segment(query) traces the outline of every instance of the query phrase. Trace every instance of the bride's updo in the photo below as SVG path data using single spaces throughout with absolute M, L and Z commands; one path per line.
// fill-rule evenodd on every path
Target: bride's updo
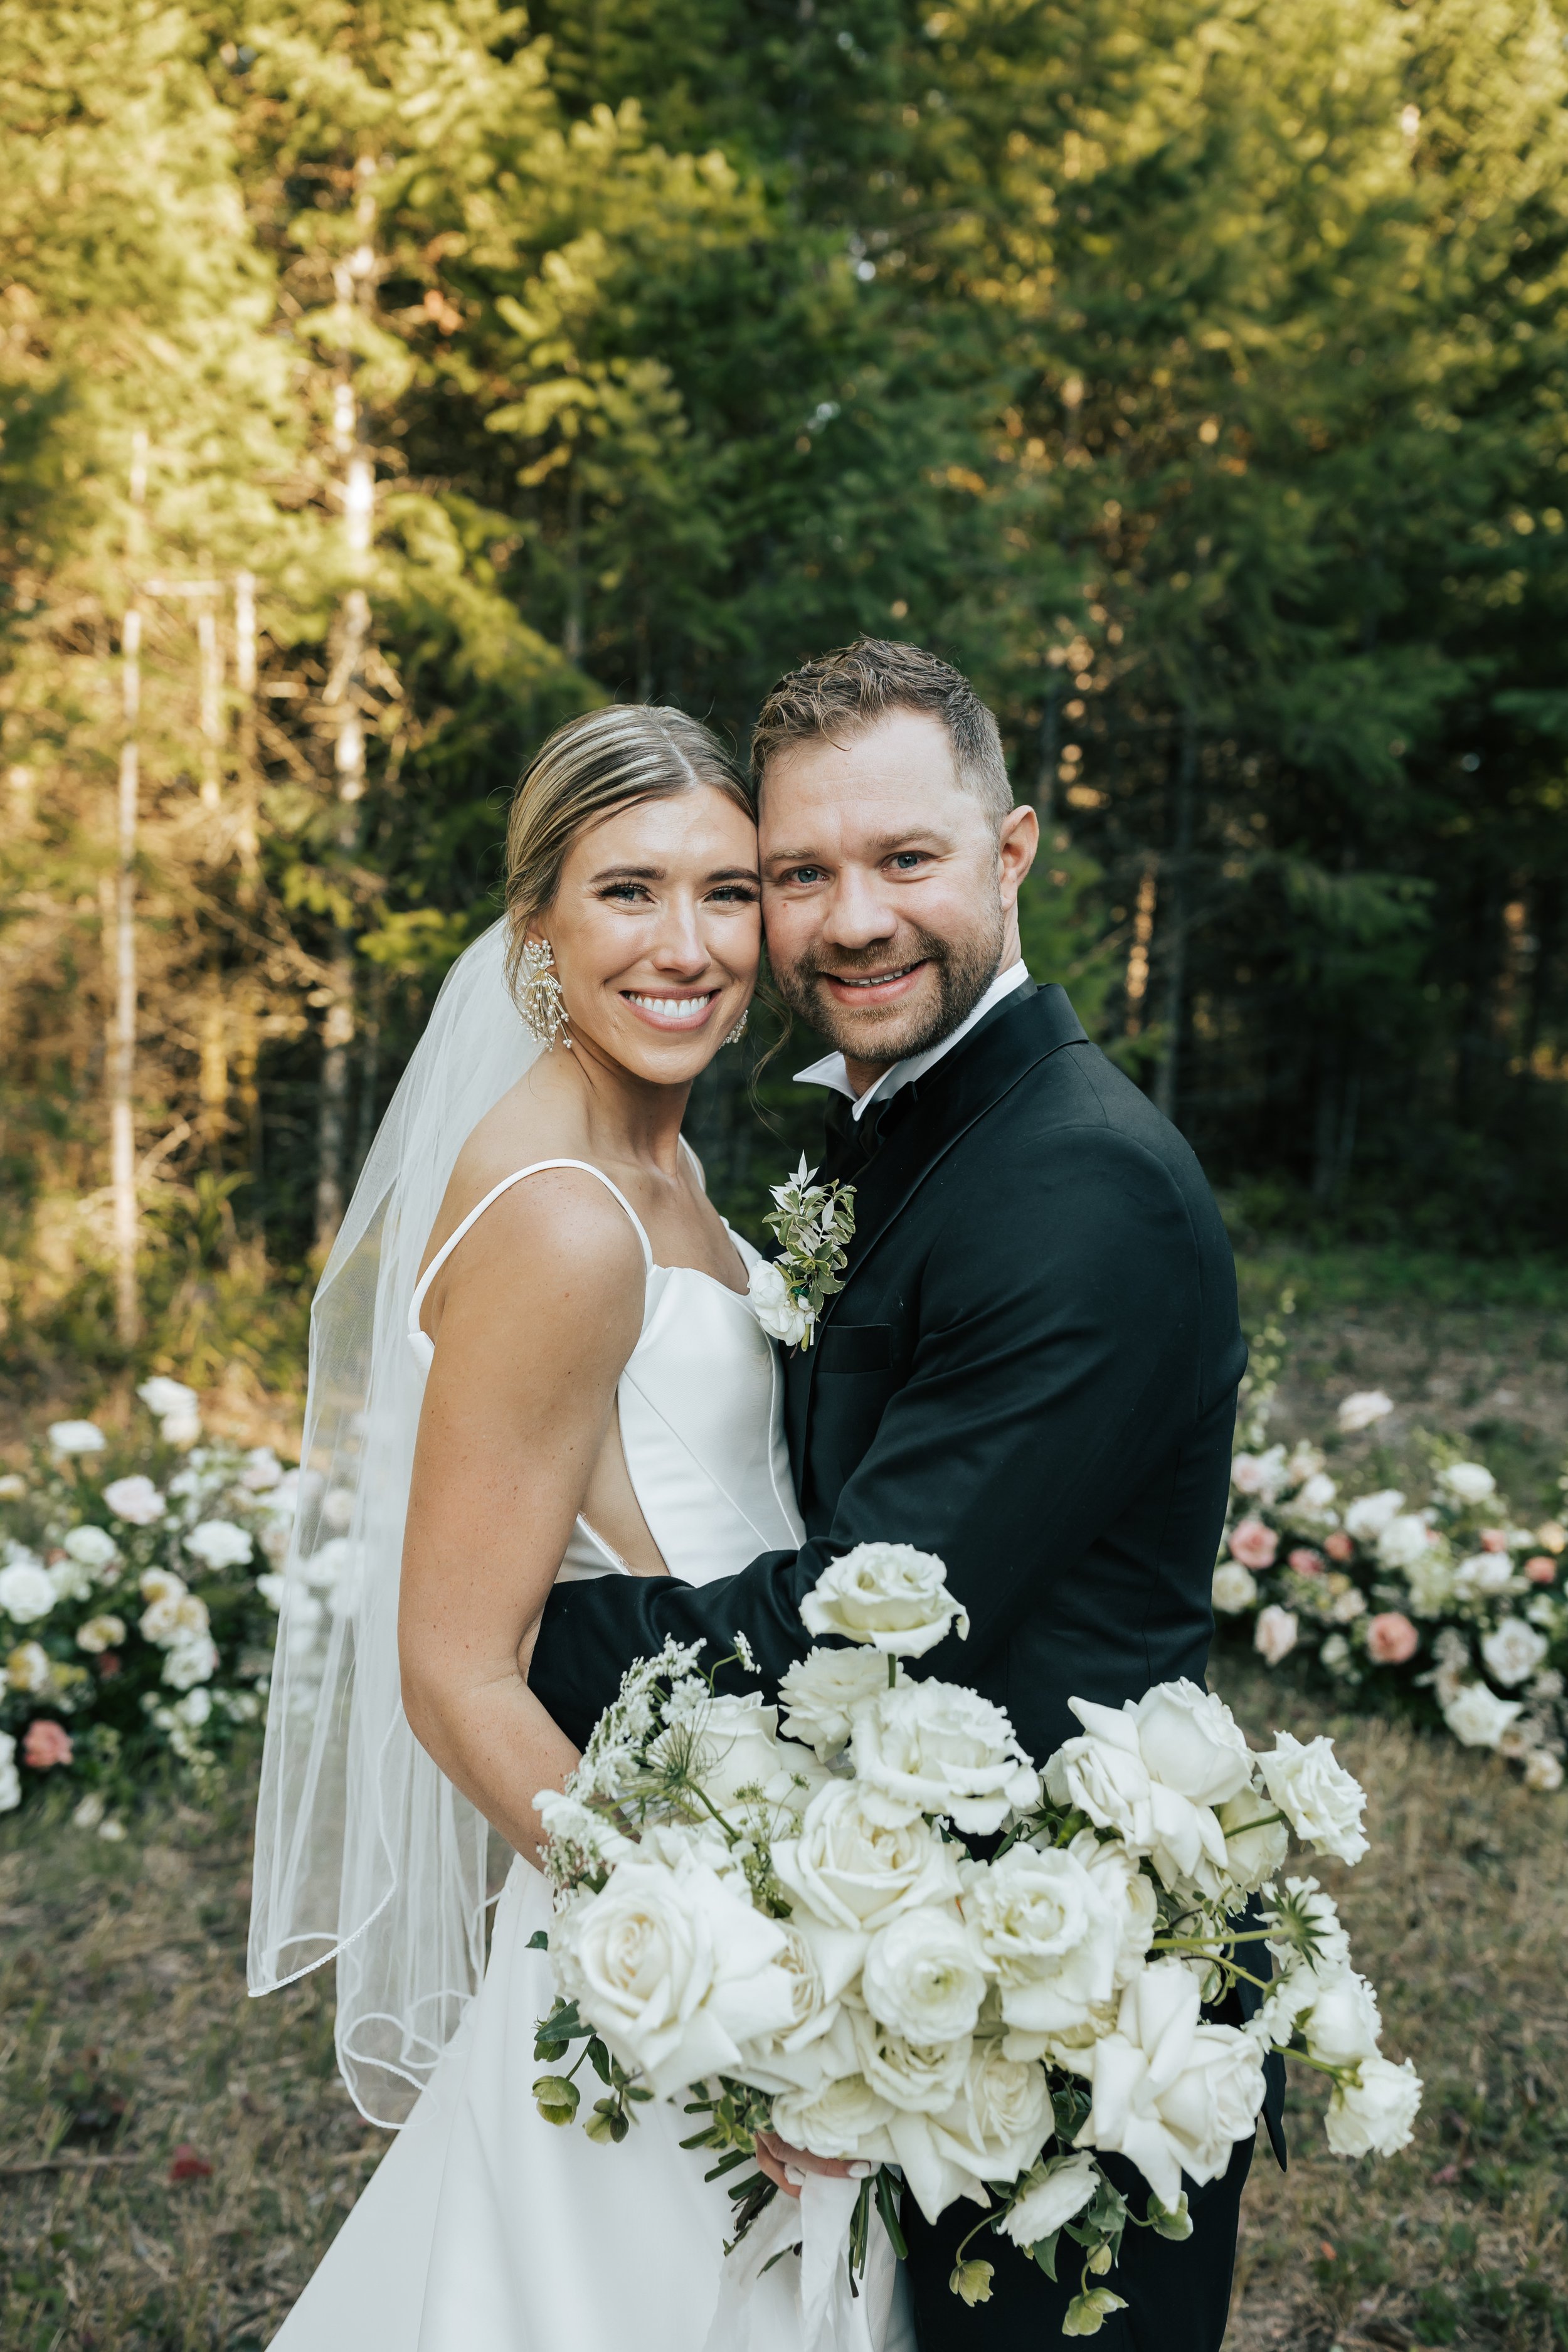
M 518 784 L 509 816 L 506 850 L 507 981 L 515 993 L 527 926 L 554 898 L 568 850 L 582 830 L 621 807 L 706 785 L 721 793 L 755 822 L 756 795 L 743 771 L 703 724 L 675 709 L 642 704 L 606 706 L 570 720 L 549 738 Z

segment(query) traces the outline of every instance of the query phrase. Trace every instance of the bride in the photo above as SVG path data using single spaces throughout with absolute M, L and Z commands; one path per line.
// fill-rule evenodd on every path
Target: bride
M 285 1582 L 258 1816 L 249 1985 L 263 1993 L 335 1958 L 339 2065 L 366 2118 L 403 2128 L 278 2338 L 289 2352 L 701 2352 L 718 2303 L 731 2200 L 680 2141 L 689 2120 L 675 2105 L 647 2105 L 625 2145 L 603 2147 L 542 2121 L 532 2100 L 534 2026 L 552 2000 L 548 1958 L 530 1940 L 551 1923 L 533 1794 L 563 1785 L 576 1752 L 525 1686 L 518 1660 L 556 1578 L 667 1574 L 702 1583 L 803 1538 L 783 1438 L 779 1364 L 746 1296 L 754 1251 L 712 1209 L 680 1125 L 693 1079 L 743 1027 L 763 943 L 753 798 L 742 774 L 703 727 L 673 709 L 614 706 L 569 723 L 548 742 L 518 789 L 508 829 L 506 915 L 455 966 L 377 1139 L 315 1302 L 300 1511 Z M 762 2278 L 738 2326 L 720 2320 L 712 2351 L 800 2352 L 798 2263 L 780 2263 Z M 891 2346 L 891 2260 L 883 2263 L 868 2341 Z M 484 1914 L 502 1870 L 486 1964 Z

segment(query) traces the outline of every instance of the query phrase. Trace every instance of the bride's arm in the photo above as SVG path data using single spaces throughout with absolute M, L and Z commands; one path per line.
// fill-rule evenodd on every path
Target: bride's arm
M 640 1331 L 644 1285 L 641 1248 L 625 1215 L 596 1182 L 569 1171 L 550 1171 L 516 1186 L 480 1218 L 445 1269 L 436 1348 L 418 1428 L 402 1567 L 398 1641 L 405 1710 L 416 1736 L 445 1772 L 517 1851 L 533 1855 L 541 1835 L 532 1796 L 563 1783 L 577 1751 L 527 1688 L 518 1663 L 552 1584 L 612 1419 L 617 1381 Z

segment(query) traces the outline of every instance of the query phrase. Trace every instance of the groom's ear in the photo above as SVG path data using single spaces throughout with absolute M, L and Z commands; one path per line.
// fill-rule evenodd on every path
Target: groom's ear
M 998 836 L 998 863 L 1001 903 L 1005 910 L 1014 908 L 1021 887 L 1037 856 L 1039 845 L 1039 819 L 1034 807 L 1026 803 L 1016 805 L 1003 821 Z

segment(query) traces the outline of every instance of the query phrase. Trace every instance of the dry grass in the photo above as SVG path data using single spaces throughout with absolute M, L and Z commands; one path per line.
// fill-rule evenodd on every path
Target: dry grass
M 7 2352 L 239 2352 L 267 2344 L 385 2144 L 356 2117 L 332 2072 L 329 2000 L 320 1979 L 261 2003 L 247 2002 L 242 1982 L 247 1839 L 238 1799 L 209 1814 L 168 1801 L 149 1813 L 142 1843 L 108 1848 L 43 1811 L 0 1832 L 0 2084 L 3 2087 L 0 2339 Z M 1415 2057 L 1428 2083 L 1427 2108 L 1412 2150 L 1384 2167 L 1346 2168 L 1329 2158 L 1310 2114 L 1311 2093 L 1297 2091 L 1289 2179 L 1260 2153 L 1248 2196 L 1231 2346 L 1238 2352 L 1452 2344 L 1537 2352 L 1568 2346 L 1568 2003 L 1563 1972 L 1568 1941 L 1567 1798 L 1531 1798 L 1499 1764 L 1379 1723 L 1342 1725 L 1342 1751 L 1372 1789 L 1375 1853 L 1357 1874 L 1335 1873 L 1360 1954 L 1384 1991 L 1391 2049 Z M 1321 1719 L 1321 1707 L 1244 1664 L 1226 1667 L 1227 1690 L 1251 1728 Z M 171 2180 L 174 2150 L 188 2143 L 213 2170 Z

